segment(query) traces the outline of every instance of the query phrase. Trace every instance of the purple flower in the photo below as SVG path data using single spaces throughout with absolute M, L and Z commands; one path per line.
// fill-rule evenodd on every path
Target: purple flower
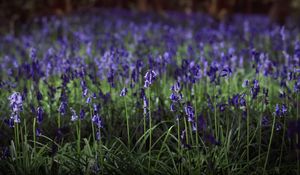
M 88 89 L 86 87 L 83 91 L 82 96 L 85 97 L 88 95 Z
M 170 107 L 170 111 L 173 112 L 175 111 L 175 104 L 173 103 L 171 103 Z
M 36 128 L 36 136 L 38 136 L 38 137 L 42 135 L 41 130 L 40 128 Z
M 86 103 L 86 104 L 90 104 L 92 99 L 91 99 L 90 95 L 88 98 L 87 96 Z
M 13 94 L 9 96 L 10 106 L 13 112 L 17 112 L 22 111 L 23 107 L 23 102 L 21 94 L 18 92 L 14 92 Z
M 276 131 L 280 131 L 282 128 L 282 127 L 281 123 L 276 122 L 275 125 L 275 129 Z
M 286 115 L 288 111 L 287 106 L 284 104 L 282 104 L 282 115 Z
M 98 128 L 102 128 L 103 127 L 101 118 L 100 117 L 98 114 L 95 114 L 92 119 L 92 121 Z
M 231 68 L 229 67 L 224 68 L 220 73 L 220 76 L 223 77 L 227 77 L 231 76 L 232 72 Z
M 249 83 L 249 80 L 244 80 L 243 84 L 242 82 L 242 87 L 245 87 L 243 88 L 248 87 Z
M 127 88 L 123 88 L 120 93 L 120 95 L 121 97 L 126 96 L 127 92 Z
M 62 116 L 66 114 L 66 110 L 67 106 L 66 102 L 61 102 L 61 103 L 58 110 L 59 112 Z
M 264 116 L 263 115 L 262 120 L 261 122 L 262 126 L 267 126 L 269 123 L 270 122 L 268 118 L 266 117 L 268 116 Z
M 101 134 L 98 130 L 96 133 L 96 139 L 98 142 L 101 138 Z
M 239 102 L 242 107 L 245 107 L 246 105 L 246 101 L 244 97 L 245 97 L 245 94 L 242 94 L 240 98 Z
M 40 91 L 37 91 L 37 100 L 40 101 L 42 100 L 43 96 Z
M 276 103 L 275 110 L 274 114 L 278 117 L 282 117 L 286 115 L 288 111 L 288 109 L 286 105 L 284 104 L 281 105 L 281 107 L 278 103 L 277 105 Z
M 98 112 L 100 108 L 100 105 L 95 103 L 93 103 L 93 106 L 94 112 Z
M 38 107 L 37 110 L 37 120 L 38 124 L 42 123 L 43 117 L 43 112 L 44 112 L 42 108 L 43 107 Z
M 179 93 L 181 89 L 180 83 L 178 81 L 173 85 L 171 86 L 171 90 L 177 92 L 175 93 Z
M 278 103 L 277 105 L 276 103 L 275 110 L 275 114 L 276 116 L 280 116 L 281 114 L 281 110 Z
M 81 109 L 80 112 L 80 118 L 82 121 L 85 117 L 85 113 L 84 109 Z
M 21 122 L 20 117 L 18 113 L 12 113 L 10 117 L 14 122 L 15 123 L 20 123 Z
M 255 99 L 257 96 L 260 90 L 260 88 L 258 80 L 254 79 L 253 82 L 253 86 L 252 86 L 250 91 L 252 95 L 252 99 Z
M 186 114 L 188 117 L 188 121 L 190 122 L 194 122 L 195 116 L 194 115 L 194 111 L 192 107 L 193 106 L 187 105 L 184 107 L 184 110 Z
M 226 104 L 223 103 L 218 105 L 219 107 L 220 112 L 224 112 L 226 108 L 227 104 Z
M 31 49 L 30 47 L 29 56 L 31 60 L 35 60 L 37 56 L 37 50 L 36 49 L 32 47 Z
M 145 81 L 144 87 L 147 88 L 151 85 L 156 78 L 157 77 L 157 73 L 153 70 L 148 70 L 150 71 L 146 72 L 145 77 L 144 75 Z
M 11 118 L 7 119 L 4 120 L 7 125 L 11 128 L 15 127 L 14 126 L 14 119 L 10 117 Z
M 72 112 L 71 121 L 73 122 L 78 120 L 78 115 L 77 115 L 75 110 L 72 108 L 70 108 L 71 114 Z

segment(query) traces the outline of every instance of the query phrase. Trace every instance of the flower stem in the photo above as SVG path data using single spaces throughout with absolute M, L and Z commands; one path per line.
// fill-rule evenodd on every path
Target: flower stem
M 268 162 L 269 152 L 270 154 L 271 145 L 273 137 L 275 124 L 275 118 L 276 120 L 275 116 L 276 117 L 274 114 L 272 127 L 271 131 L 271 134 L 268 147 L 266 158 L 264 165 L 264 174 L 266 173 L 265 170 L 266 172 L 266 167 Z
M 130 139 L 130 129 L 129 122 L 129 118 L 127 110 L 127 106 L 126 95 L 124 98 L 125 108 L 126 118 L 127 132 L 127 138 L 128 142 L 127 142 L 128 144 L 129 150 L 131 146 Z

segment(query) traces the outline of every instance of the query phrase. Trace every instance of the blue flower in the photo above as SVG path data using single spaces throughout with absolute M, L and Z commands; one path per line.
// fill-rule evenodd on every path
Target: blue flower
M 77 115 L 75 110 L 72 108 L 70 108 L 71 114 L 72 112 L 71 121 L 73 122 L 78 120 L 78 115 Z
M 101 138 L 101 134 L 98 130 L 96 133 L 96 139 L 98 142 Z
M 91 99 L 90 95 L 88 98 L 87 96 L 86 103 L 86 104 L 90 104 L 92 99 Z
M 147 88 L 151 85 L 156 78 L 157 77 L 157 73 L 153 70 L 148 70 L 150 71 L 147 71 L 144 77 L 145 78 L 144 87 Z
M 101 117 L 97 114 L 95 114 L 92 119 L 92 121 L 98 128 L 102 128 L 103 127 Z
M 180 83 L 178 81 L 173 85 L 171 86 L 171 90 L 177 92 L 175 93 L 179 93 L 181 89 Z
M 127 92 L 127 88 L 123 88 L 120 93 L 120 95 L 121 97 L 126 96 Z
M 282 115 L 286 115 L 288 111 L 287 106 L 284 104 L 282 104 Z
M 20 123 L 21 122 L 20 117 L 18 113 L 13 113 L 13 115 L 12 113 L 10 117 L 14 122 L 15 123 Z
M 43 107 L 38 107 L 37 110 L 37 120 L 38 124 L 42 123 L 43 117 L 43 112 L 44 112 L 42 108 Z
M 18 92 L 14 92 L 13 94 L 9 96 L 10 106 L 13 112 L 17 112 L 22 111 L 23 107 L 23 102 L 21 94 Z
M 242 82 L 242 87 L 245 87 L 243 88 L 248 87 L 249 83 L 249 80 L 244 80 L 243 84 Z
M 62 116 L 66 114 L 66 110 L 67 106 L 66 102 L 61 102 L 61 103 L 58 110 Z
M 36 136 L 38 136 L 38 137 L 42 135 L 41 129 L 40 128 L 36 128 Z
M 188 121 L 190 122 L 194 122 L 195 120 L 193 119 L 195 119 L 193 107 L 189 105 L 186 105 L 184 108 L 184 110 L 186 114 L 188 117 Z
M 80 118 L 82 121 L 85 117 L 85 113 L 84 109 L 81 109 L 80 112 Z
M 220 76 L 223 77 L 228 77 L 232 75 L 232 71 L 230 67 L 228 67 L 224 68 L 220 73 Z
M 31 49 L 30 47 L 30 49 L 29 53 L 30 51 L 29 56 L 31 60 L 35 60 L 37 56 L 37 50 L 36 49 L 32 47 Z

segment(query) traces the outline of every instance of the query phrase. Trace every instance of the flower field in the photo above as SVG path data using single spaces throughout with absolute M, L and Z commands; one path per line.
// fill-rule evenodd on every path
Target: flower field
M 185 15 L 180 13 L 170 12 L 162 16 L 156 14 L 131 12 L 123 10 L 102 10 L 76 13 L 62 17 L 56 16 L 40 17 L 20 26 L 14 34 L 8 33 L 0 37 L 0 174 L 205 174 L 299 174 L 300 168 L 300 26 L 291 20 L 284 26 L 279 26 L 270 22 L 266 16 L 235 15 L 228 22 L 217 21 L 204 14 Z

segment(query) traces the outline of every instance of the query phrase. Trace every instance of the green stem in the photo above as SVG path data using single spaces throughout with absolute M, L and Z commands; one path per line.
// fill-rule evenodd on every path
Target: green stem
M 61 118 L 60 120 L 61 117 L 59 112 L 57 120 L 58 128 L 58 129 L 61 128 Z
M 250 97 L 248 96 L 247 112 L 247 120 L 246 118 L 247 126 L 247 162 L 249 162 L 250 157 L 249 153 L 250 155 L 249 151 L 250 141 Z
M 273 137 L 275 124 L 275 118 L 276 120 L 275 116 L 276 117 L 274 114 L 273 121 L 271 132 L 271 136 L 270 136 L 268 148 L 267 153 L 266 159 L 264 165 L 264 174 L 266 173 L 265 170 L 266 172 L 266 168 L 268 161 L 269 155 L 271 147 L 271 145 Z
M 90 111 L 91 119 L 91 123 L 92 133 L 93 143 L 95 143 L 95 132 L 94 125 L 92 119 L 93 118 L 91 106 L 90 107 Z
M 148 102 L 149 107 L 148 105 L 149 111 L 149 130 L 150 128 L 149 133 L 149 155 L 148 170 L 148 175 L 150 170 L 151 164 L 151 154 L 152 138 L 152 126 L 151 111 L 151 93 L 150 88 L 149 86 L 148 91 L 149 104 Z
M 33 134 L 34 144 L 33 151 L 35 154 L 36 148 L 36 117 L 34 117 L 33 122 Z
M 125 109 L 126 117 L 127 131 L 127 138 L 128 142 L 127 142 L 128 144 L 129 150 L 131 146 L 130 139 L 130 129 L 129 122 L 129 118 L 127 110 L 127 105 L 126 96 L 124 97 Z
M 80 154 L 81 148 L 80 149 L 81 135 L 81 123 L 80 118 L 77 122 L 76 126 L 77 134 L 77 153 Z

